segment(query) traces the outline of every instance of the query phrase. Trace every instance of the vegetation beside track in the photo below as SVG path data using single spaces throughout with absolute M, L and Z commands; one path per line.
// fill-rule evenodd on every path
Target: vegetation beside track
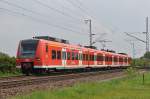
M 86 83 L 77 84 L 72 87 L 65 88 L 53 90 L 41 91 L 34 92 L 29 95 L 24 96 L 20 96 L 12 98 L 13 99 L 150 99 L 150 93 L 149 95 L 150 89 L 150 73 L 146 73 L 145 76 L 145 80 L 143 83 L 143 75 L 139 74 L 137 74 L 135 75 L 133 70 L 129 69 L 128 72 L 129 72 L 129 76 L 128 77 L 115 80 L 108 81 L 104 82 L 100 82 Z
M 143 57 L 132 59 L 131 67 L 132 66 L 135 67 L 133 66 L 144 67 L 150 67 L 150 52 L 146 52 Z
M 16 61 L 15 57 L 11 57 L 7 54 L 0 52 L 0 77 L 7 76 L 13 76 L 21 74 L 20 73 L 20 71 L 16 69 Z
M 13 72 L 0 72 L 0 77 L 5 77 L 16 76 L 21 75 L 23 74 L 19 71 L 21 70 L 17 70 Z

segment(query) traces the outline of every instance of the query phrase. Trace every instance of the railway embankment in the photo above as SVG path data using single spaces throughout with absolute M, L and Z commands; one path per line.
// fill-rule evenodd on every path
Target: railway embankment
M 144 74 L 144 78 L 145 77 L 143 80 L 143 72 L 140 73 L 136 73 L 138 74 L 128 77 L 129 76 L 122 78 L 118 79 L 114 79 L 110 78 L 106 81 L 104 82 L 102 79 L 101 82 L 98 76 L 98 78 L 96 77 L 92 78 L 90 82 L 89 83 L 89 79 L 85 81 L 87 82 L 85 83 L 76 83 L 76 84 L 72 86 L 72 85 L 73 84 L 69 85 L 73 87 L 66 87 L 61 89 L 58 87 L 57 89 L 53 90 L 42 90 L 34 92 L 28 95 L 25 95 L 12 98 L 15 99 L 150 99 L 150 93 L 149 95 L 150 89 L 150 73 L 148 72 Z M 67 83 L 69 83 L 68 81 Z M 61 84 L 60 85 L 61 87 Z
M 64 78 L 59 78 L 59 76 L 56 80 L 56 77 L 54 81 L 54 79 L 43 83 L 40 82 L 41 81 L 43 82 L 44 80 L 40 79 L 39 83 L 35 83 L 31 84 L 30 80 L 29 82 L 29 85 L 22 86 L 21 83 L 17 85 L 16 86 L 13 82 L 14 86 L 8 87 L 10 85 L 6 86 L 1 87 L 1 97 L 5 99 L 6 98 L 17 95 L 24 95 L 31 94 L 31 92 L 36 92 L 37 90 L 46 92 L 48 90 L 56 90 L 61 88 L 61 89 L 65 87 L 70 87 L 80 83 L 89 83 L 105 81 L 115 79 L 121 78 L 126 76 L 127 74 L 128 73 L 123 71 L 119 71 L 117 72 L 102 73 L 98 74 L 92 74 L 90 77 L 87 73 L 86 75 L 84 74 L 81 76 L 77 75 L 75 76 L 71 75 L 68 79 L 66 76 L 64 80 Z M 10 84 L 11 86 L 11 83 L 9 83 Z M 33 98 L 28 98 L 31 99 Z

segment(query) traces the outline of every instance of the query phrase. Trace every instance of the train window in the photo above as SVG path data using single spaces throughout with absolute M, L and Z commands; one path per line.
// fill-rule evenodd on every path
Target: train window
M 72 60 L 76 59 L 75 58 L 74 52 L 72 52 Z
M 92 55 L 92 61 L 94 61 L 94 55 Z
M 63 60 L 66 60 L 66 51 L 65 53 L 63 50 L 62 55 Z
M 86 59 L 86 55 L 84 53 L 83 55 L 83 61 L 87 60 Z
M 112 62 L 112 57 L 108 57 L 108 61 L 111 62 Z
M 118 61 L 117 57 L 114 57 L 114 62 L 118 62 Z
M 91 61 L 93 61 L 93 55 L 89 56 L 91 57 Z
M 78 60 L 78 53 L 75 53 L 75 60 Z
M 57 59 L 61 59 L 61 51 L 57 51 Z
M 106 56 L 105 59 L 106 62 L 108 62 L 108 56 Z
M 94 56 L 94 61 L 98 60 L 97 59 L 97 56 L 95 54 Z
M 123 62 L 123 58 L 119 58 L 119 62 Z
M 90 55 L 90 61 L 93 61 L 93 55 Z
M 126 57 L 125 60 L 126 64 L 128 60 Z
M 103 61 L 103 56 L 102 55 L 98 55 L 97 57 L 97 61 Z
M 102 56 L 100 56 L 100 61 L 104 61 L 104 57 Z
M 89 60 L 92 61 L 92 55 L 89 55 Z
M 78 60 L 81 60 L 81 55 L 80 57 L 81 54 L 79 52 L 78 56 Z
M 79 52 L 78 57 L 78 59 L 81 60 L 81 54 Z
M 97 54 L 97 61 L 99 61 L 99 56 Z
M 67 51 L 67 60 L 70 60 L 70 56 L 71 56 L 69 51 L 68 53 Z
M 48 52 L 48 44 L 46 44 L 46 52 Z
M 83 54 L 80 54 L 80 60 L 84 59 L 83 58 Z
M 86 54 L 86 61 L 90 60 L 89 59 L 88 54 Z
M 52 50 L 52 59 L 56 59 L 56 51 L 54 50 Z

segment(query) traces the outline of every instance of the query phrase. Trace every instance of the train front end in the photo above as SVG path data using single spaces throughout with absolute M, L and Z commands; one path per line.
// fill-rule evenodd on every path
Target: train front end
M 16 65 L 17 63 L 17 68 L 21 68 L 23 74 L 30 75 L 28 74 L 32 73 L 35 59 L 36 57 L 37 48 L 39 41 L 40 40 L 32 39 L 27 39 L 29 40 L 24 40 L 20 41 L 18 48 L 17 54 Z

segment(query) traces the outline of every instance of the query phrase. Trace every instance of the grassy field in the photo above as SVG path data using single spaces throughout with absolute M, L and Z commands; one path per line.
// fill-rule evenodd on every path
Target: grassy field
M 63 88 L 64 89 L 54 90 L 40 91 L 34 92 L 29 95 L 23 96 L 18 96 L 12 99 L 150 99 L 150 73 L 146 73 L 148 74 L 145 74 L 145 82 L 143 85 L 142 75 L 139 75 L 135 77 L 129 77 L 116 80 L 109 81 L 105 82 L 84 83 L 74 85 L 73 87 Z

